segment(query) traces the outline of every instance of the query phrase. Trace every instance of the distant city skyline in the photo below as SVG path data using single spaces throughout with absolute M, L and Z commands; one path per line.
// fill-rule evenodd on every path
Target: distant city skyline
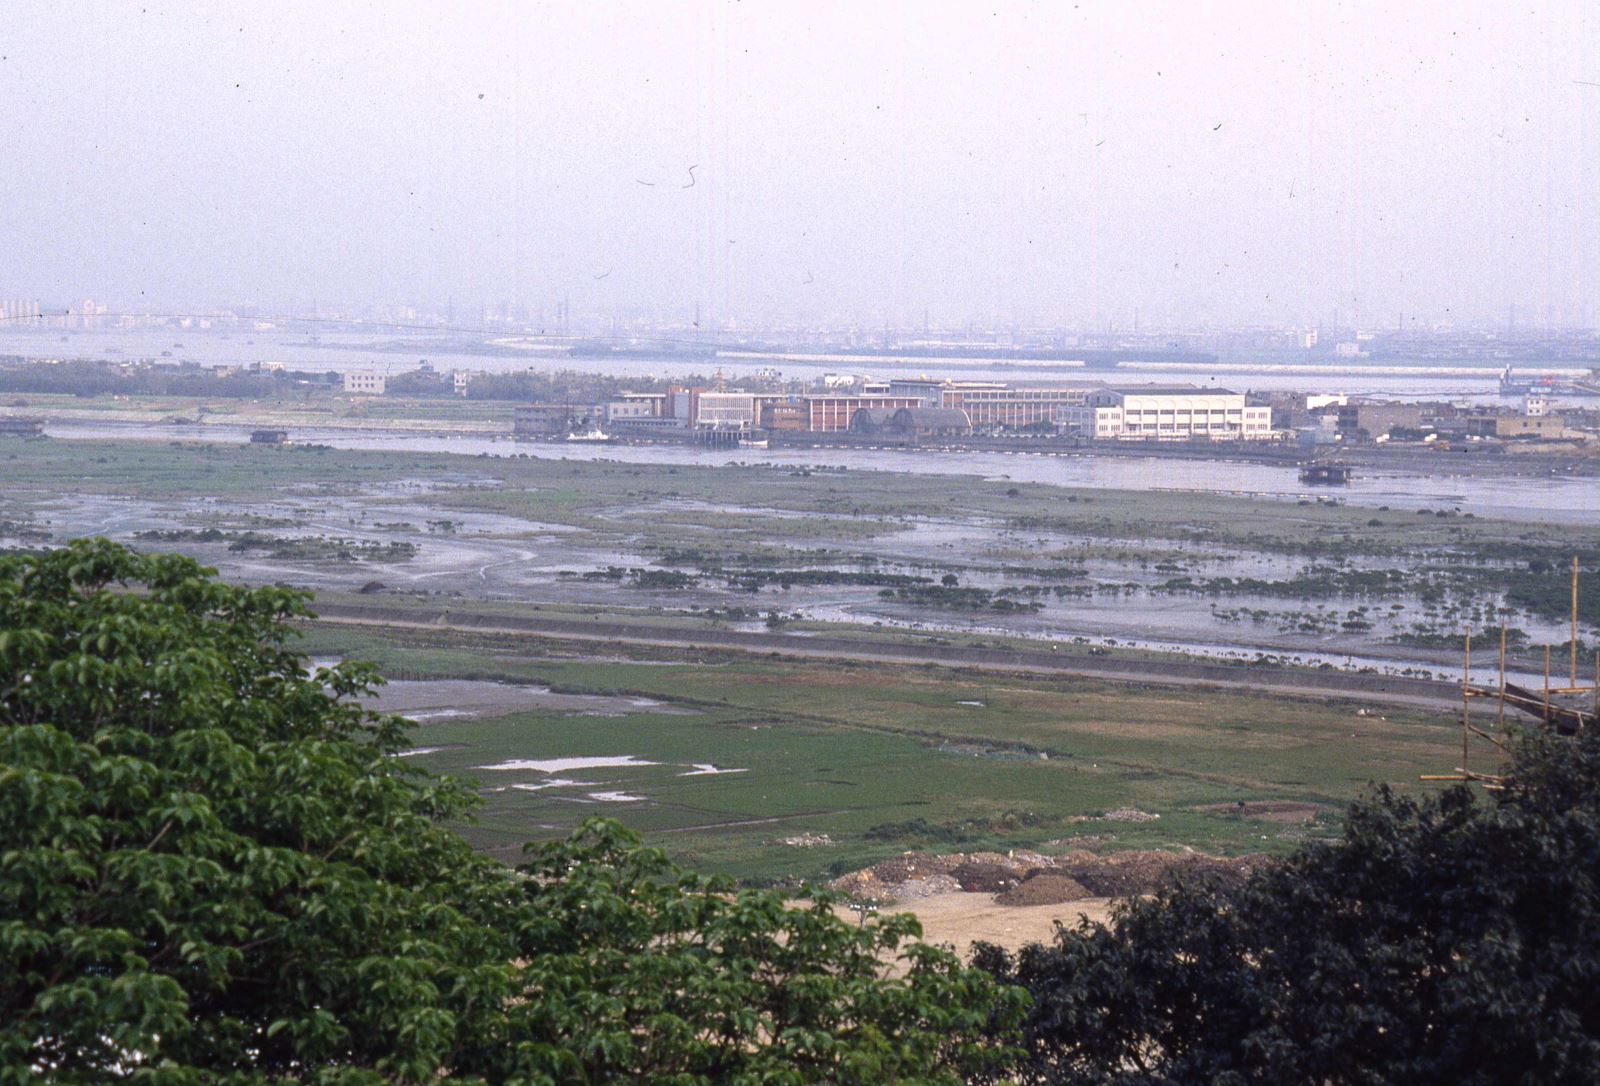
M 1496 320 L 1438 320 L 1426 313 L 1400 313 L 1371 322 L 1335 310 L 1322 319 L 1255 323 L 1181 322 L 1168 325 L 1142 320 L 1136 310 L 1129 321 L 987 324 L 980 321 L 936 322 L 929 317 L 919 324 L 870 323 L 847 318 L 799 325 L 783 322 L 734 322 L 718 327 L 706 321 L 696 325 L 690 313 L 675 317 L 638 311 L 602 313 L 566 312 L 561 301 L 543 307 L 516 303 L 330 302 L 268 304 L 239 302 L 183 308 L 142 308 L 88 299 L 71 304 L 0 296 L 0 331 L 31 326 L 94 327 L 104 329 L 155 325 L 177 321 L 221 320 L 247 322 L 363 324 L 422 330 L 496 333 L 510 329 L 557 338 L 699 329 L 709 339 L 716 333 L 755 334 L 800 331 L 819 334 L 893 334 L 899 338 L 971 334 L 989 337 L 1012 335 L 1147 336 L 1272 332 L 1310 336 L 1315 347 L 1317 337 L 1387 334 L 1437 334 L 1466 333 L 1513 337 L 1564 334 L 1600 334 L 1600 324 L 1582 320 L 1586 307 L 1564 313 L 1530 313 L 1511 306 Z
M 502 303 L 592 327 L 638 321 L 712 328 L 1332 328 L 1391 328 L 1405 320 L 1458 327 L 1593 327 L 1600 319 L 1600 101 L 1597 8 L 1575 0 L 1525 10 L 1494 3 L 1213 4 L 951 5 L 564 5 L 475 3 L 438 9 L 291 1 L 256 10 L 126 7 L 19 0 L 8 9 L 0 88 L 14 118 L 0 172 L 9 207 L 0 229 L 0 297 L 105 300 L 119 311 L 192 311 L 248 305 L 279 315 L 292 306 L 454 308 L 468 323 Z

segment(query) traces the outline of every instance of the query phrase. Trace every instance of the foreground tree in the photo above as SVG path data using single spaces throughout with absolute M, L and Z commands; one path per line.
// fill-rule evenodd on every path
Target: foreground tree
M 987 1022 L 1014 1023 L 1023 998 L 942 952 L 913 943 L 894 959 L 915 926 L 896 922 L 856 930 L 819 903 L 804 908 L 685 874 L 611 825 L 590 825 L 567 842 L 541 847 L 520 874 L 479 857 L 444 823 L 470 810 L 471 792 L 392 756 L 406 746 L 404 722 L 364 712 L 356 699 L 376 678 L 356 665 L 306 673 L 285 623 L 304 612 L 305 597 L 288 589 L 234 589 L 181 556 L 139 556 L 101 540 L 34 558 L 0 558 L 0 1082 L 304 1083 L 571 1082 L 949 1082 L 994 1071 L 1006 1053 L 980 1039 Z
M 1237 888 L 1190 884 L 1121 907 L 1110 927 L 1061 930 L 1055 945 L 1026 948 L 1016 959 L 989 947 L 977 959 L 1000 979 L 1025 985 L 1037 999 L 1027 1029 L 1027 1083 L 1331 1083 L 1452 1082 L 1594 1083 L 1600 1078 L 1600 738 L 1592 730 L 1571 741 L 1541 734 L 1523 740 L 1505 790 L 1485 795 L 1461 785 L 1421 802 L 1382 790 L 1351 808 L 1339 842 L 1313 845 Z

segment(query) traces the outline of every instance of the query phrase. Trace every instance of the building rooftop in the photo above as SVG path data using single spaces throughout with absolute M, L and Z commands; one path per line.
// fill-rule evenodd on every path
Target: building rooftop
M 970 416 L 965 410 L 958 408 L 913 407 L 900 409 L 891 416 L 891 423 L 911 425 L 920 428 L 971 428 Z

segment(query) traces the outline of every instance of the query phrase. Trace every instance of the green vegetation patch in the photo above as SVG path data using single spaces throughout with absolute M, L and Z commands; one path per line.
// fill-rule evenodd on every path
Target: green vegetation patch
M 918 848 L 1020 848 L 1089 833 L 1104 847 L 1192 847 L 1224 853 L 1283 851 L 1305 836 L 1306 828 L 1239 812 L 1238 801 L 1343 807 L 1372 780 L 1415 788 L 1417 775 L 1455 764 L 1460 732 L 1444 718 L 1416 713 L 1360 716 L 1355 707 L 1335 702 L 969 674 L 939 668 L 905 668 L 736 657 L 713 662 L 684 656 L 536 656 L 493 639 L 410 630 L 404 635 L 313 627 L 306 642 L 312 651 L 375 659 L 386 672 L 416 678 L 460 677 L 545 684 L 559 691 L 649 697 L 695 714 L 642 711 L 613 717 L 532 711 L 479 720 L 430 719 L 412 732 L 419 764 L 472 777 L 487 801 L 479 821 L 463 830 L 479 847 L 507 857 L 526 837 L 557 836 L 596 811 L 619 818 L 687 864 L 759 881 L 825 876 Z M 483 767 L 563 758 L 632 760 L 632 764 L 549 770 Z M 1097 822 L 1100 814 L 1125 806 L 1161 815 L 1142 823 Z M 830 844 L 805 848 L 785 842 L 825 834 Z

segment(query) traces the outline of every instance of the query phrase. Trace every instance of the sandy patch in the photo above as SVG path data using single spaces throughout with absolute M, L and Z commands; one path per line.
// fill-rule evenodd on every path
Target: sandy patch
M 880 910 L 885 914 L 914 913 L 922 925 L 925 942 L 950 945 L 963 957 L 969 953 L 973 942 L 984 941 L 1015 950 L 1029 943 L 1048 943 L 1052 941 L 1057 920 L 1071 928 L 1082 915 L 1097 923 L 1106 923 L 1114 899 L 1092 898 L 1057 905 L 1013 906 L 995 904 L 989 895 L 957 892 L 935 894 Z M 840 915 L 852 920 L 855 914 L 848 909 L 840 909 Z
M 521 759 L 474 767 L 480 769 L 502 771 L 528 771 L 551 773 L 595 768 L 634 767 L 652 766 L 660 763 L 629 756 L 568 757 L 537 760 Z

